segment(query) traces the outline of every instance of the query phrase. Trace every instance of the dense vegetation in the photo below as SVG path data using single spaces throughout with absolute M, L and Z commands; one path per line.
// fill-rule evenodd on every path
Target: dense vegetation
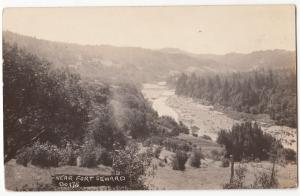
M 63 145 L 63 141 L 67 140 L 71 140 L 75 142 L 82 140 L 84 136 L 84 129 L 88 120 L 88 110 L 90 106 L 88 95 L 82 88 L 78 75 L 67 69 L 59 71 L 51 69 L 48 63 L 37 58 L 20 50 L 15 46 L 11 46 L 4 44 L 3 50 L 4 64 L 3 62 L 4 98 L 4 136 L 5 160 L 12 158 L 20 148 L 33 143 L 37 138 L 42 142 L 48 141 L 58 146 Z
M 297 121 L 296 84 L 296 74 L 290 70 L 267 71 L 261 70 L 244 73 L 235 73 L 228 75 L 202 76 L 198 76 L 195 74 L 188 75 L 184 74 L 181 75 L 176 82 L 176 94 L 205 100 L 213 104 L 219 104 L 226 107 L 231 107 L 237 111 L 255 114 L 264 113 L 269 114 L 271 118 L 275 120 L 278 125 L 284 125 L 292 127 L 297 127 Z
M 83 167 L 96 167 L 100 164 L 111 167 L 114 174 L 128 174 L 130 182 L 127 186 L 119 189 L 147 189 L 145 177 L 150 174 L 152 161 L 154 157 L 161 163 L 169 163 L 168 157 L 160 161 L 160 153 L 166 149 L 174 154 L 171 164 L 174 170 L 185 170 L 185 166 L 189 158 L 191 166 L 196 168 L 201 167 L 201 161 L 204 157 L 200 148 L 190 141 L 176 137 L 180 134 L 189 134 L 189 129 L 181 122 L 177 123 L 174 119 L 167 116 L 159 117 L 149 104 L 144 98 L 139 88 L 132 83 L 101 80 L 89 77 L 84 77 L 78 74 L 78 70 L 49 62 L 49 56 L 44 61 L 42 53 L 38 56 L 32 55 L 28 51 L 4 42 L 3 48 L 4 112 L 4 146 L 5 162 L 15 158 L 17 163 L 25 166 L 29 163 L 41 167 L 58 167 L 64 165 L 75 165 Z M 286 72 L 281 73 L 261 71 L 242 74 L 234 74 L 230 76 L 219 76 L 202 78 L 195 75 L 188 76 L 183 74 L 177 82 L 176 93 L 182 95 L 205 99 L 213 103 L 218 103 L 241 111 L 253 113 L 267 113 L 280 124 L 296 127 L 296 105 L 295 76 Z M 215 159 L 222 160 L 224 168 L 229 166 L 229 155 L 234 155 L 234 159 L 239 161 L 246 157 L 264 159 L 269 158 L 274 138 L 262 132 L 257 124 L 249 123 L 234 126 L 230 131 L 221 130 L 217 141 L 225 147 L 226 153 L 216 151 L 212 153 Z M 287 160 L 296 161 L 296 153 L 288 149 L 283 149 Z M 54 61 L 62 61 L 68 56 L 62 55 Z M 203 135 L 202 139 L 211 140 L 209 136 Z M 137 143 L 145 144 L 142 149 Z M 198 137 L 195 133 L 193 139 Z M 82 63 L 87 62 L 84 58 Z
M 256 123 L 246 122 L 239 124 L 235 124 L 230 131 L 221 130 L 218 135 L 217 142 L 225 146 L 226 154 L 225 156 L 229 157 L 229 155 L 232 155 L 235 161 L 240 161 L 244 158 L 245 159 L 249 159 L 253 160 L 258 157 L 261 160 L 265 160 L 269 158 L 269 153 L 271 150 L 272 145 L 275 140 L 272 136 L 265 133 L 264 134 L 262 130 Z
M 172 165 L 174 170 L 179 170 L 184 171 L 185 169 L 185 164 L 187 161 L 188 160 L 188 156 L 186 152 L 184 151 L 178 150 L 178 152 L 177 150 L 173 160 Z
M 284 149 L 282 145 L 280 140 L 277 140 L 273 137 L 263 132 L 259 126 L 255 123 L 249 122 L 245 122 L 240 124 L 235 124 L 229 131 L 221 130 L 218 135 L 217 142 L 225 146 L 225 158 L 230 158 L 231 172 L 230 179 L 229 183 L 224 184 L 223 188 L 228 189 L 258 188 L 276 188 L 278 185 L 276 164 L 284 165 L 288 162 L 296 160 L 296 154 L 293 150 L 289 149 Z M 272 164 L 271 168 L 262 171 L 255 175 L 255 179 L 254 183 L 249 186 L 244 185 L 247 169 L 243 164 L 249 161 L 253 161 L 258 162 L 262 160 L 269 160 Z M 240 162 L 236 170 L 234 167 L 236 161 Z M 229 160 L 227 165 L 229 167 Z
M 112 152 L 117 149 L 122 149 L 131 140 L 143 141 L 154 136 L 171 137 L 176 136 L 180 133 L 188 133 L 187 127 L 171 118 L 167 117 L 159 117 L 142 95 L 140 90 L 134 85 L 129 83 L 105 83 L 95 80 L 83 79 L 73 70 L 65 68 L 57 68 L 49 63 L 14 46 L 4 43 L 3 48 L 4 64 L 3 68 L 4 82 L 4 120 L 5 162 L 15 157 L 20 164 L 27 165 L 28 162 L 43 167 L 65 165 L 76 165 L 76 158 L 81 157 L 79 166 L 92 167 L 100 163 L 112 166 Z

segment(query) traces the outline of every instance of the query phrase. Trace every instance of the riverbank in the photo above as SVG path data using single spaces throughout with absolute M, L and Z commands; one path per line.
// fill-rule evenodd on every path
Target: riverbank
M 237 123 L 238 121 L 228 117 L 224 113 L 214 110 L 213 106 L 209 106 L 205 105 L 195 102 L 192 98 L 188 98 L 175 95 L 168 97 L 167 101 L 167 105 L 171 107 L 177 112 L 179 116 L 179 120 L 185 124 L 191 129 L 193 133 L 199 136 L 207 135 L 214 140 L 216 140 L 218 132 L 222 129 L 230 129 L 234 123 Z
M 284 147 L 292 149 L 296 151 L 297 149 L 297 130 L 294 128 L 283 126 L 277 126 L 274 121 L 270 119 L 268 115 L 264 114 L 260 114 L 256 115 L 239 112 L 220 106 L 212 106 L 207 104 L 200 100 L 195 100 L 191 98 L 179 96 L 173 95 L 168 97 L 166 104 L 175 110 L 179 117 L 179 120 L 186 124 L 192 131 L 200 136 L 204 135 L 208 135 L 215 141 L 218 132 L 222 129 L 231 129 L 233 124 L 241 122 L 245 120 L 255 121 L 262 127 L 263 131 L 270 134 L 281 141 Z
M 217 137 L 217 133 L 222 129 L 230 129 L 235 124 L 246 120 L 255 121 L 262 127 L 263 131 L 270 134 L 280 140 L 285 148 L 289 148 L 297 151 L 297 130 L 294 128 L 283 126 L 277 126 L 273 120 L 266 114 L 258 114 L 256 115 L 242 112 L 238 112 L 228 107 L 224 107 L 220 105 L 215 105 L 213 106 L 202 100 L 197 100 L 190 98 L 176 95 L 175 90 L 168 87 L 164 81 L 159 83 L 151 84 L 144 84 L 142 91 L 146 99 L 152 103 L 152 107 L 157 111 L 160 116 L 165 115 L 172 117 L 178 122 L 181 121 L 188 126 L 192 134 L 200 136 L 207 135 L 215 141 Z
M 179 116 L 177 112 L 171 107 L 167 105 L 167 101 L 168 97 L 175 95 L 175 91 L 174 89 L 170 89 L 166 86 L 165 82 L 161 82 L 159 83 L 153 84 L 147 83 L 143 85 L 143 87 L 142 92 L 144 96 L 152 105 L 153 109 L 157 112 L 159 116 L 169 116 L 173 118 L 174 120 L 178 122 Z

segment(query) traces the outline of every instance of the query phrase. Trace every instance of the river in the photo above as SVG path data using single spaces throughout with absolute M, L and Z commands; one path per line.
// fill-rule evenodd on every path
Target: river
M 167 99 L 171 96 L 175 96 L 175 91 L 174 89 L 170 89 L 167 87 L 165 82 L 158 82 L 160 83 L 153 84 L 147 83 L 143 85 L 143 89 L 142 92 L 146 99 L 147 99 L 152 103 L 152 107 L 157 111 L 159 116 L 163 116 L 163 115 L 172 117 L 173 118 L 178 122 L 178 114 L 173 108 L 166 104 Z
M 214 140 L 216 140 L 218 132 L 222 129 L 230 129 L 232 125 L 240 121 L 233 119 L 227 115 L 222 112 L 215 110 L 213 106 L 209 105 L 204 105 L 190 98 L 178 96 L 175 94 L 175 90 L 168 87 L 165 82 L 160 82 L 158 83 L 148 83 L 144 84 L 142 92 L 145 98 L 149 100 L 152 103 L 152 107 L 158 112 L 159 116 L 166 115 L 174 118 L 177 122 L 181 121 L 191 129 L 190 134 L 194 133 L 200 136 L 206 135 L 211 137 Z M 295 150 L 297 146 L 297 138 L 296 129 L 288 127 L 282 126 L 277 126 L 273 124 L 268 124 L 261 121 L 262 130 L 269 133 L 277 138 L 283 138 L 282 142 L 285 147 L 291 148 Z
M 214 141 L 217 136 L 217 132 L 222 128 L 226 129 L 230 129 L 236 121 L 228 117 L 222 113 L 217 111 L 213 111 L 213 106 L 207 106 L 196 102 L 190 98 L 180 97 L 175 94 L 175 90 L 168 87 L 165 82 L 160 82 L 159 83 L 151 84 L 147 83 L 143 85 L 143 89 L 142 92 L 146 98 L 152 103 L 152 107 L 158 112 L 159 116 L 166 115 L 174 118 L 177 122 L 181 121 L 189 127 L 191 131 L 190 134 L 196 134 L 200 136 L 206 135 L 211 137 Z

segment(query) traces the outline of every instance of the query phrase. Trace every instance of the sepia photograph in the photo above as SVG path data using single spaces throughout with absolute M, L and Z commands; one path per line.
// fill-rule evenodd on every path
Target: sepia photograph
M 4 177 L 6 191 L 100 191 L 123 190 L 206 190 L 235 189 L 293 189 L 298 188 L 297 81 L 296 24 L 296 5 L 272 5 L 153 6 L 52 7 L 8 7 L 3 9 L 2 28 L 2 48 Z

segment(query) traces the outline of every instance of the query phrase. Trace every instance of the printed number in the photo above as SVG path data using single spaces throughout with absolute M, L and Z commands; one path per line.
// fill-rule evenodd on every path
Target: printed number
M 62 187 L 79 188 L 77 187 L 79 187 L 79 183 L 77 182 L 73 182 L 67 183 L 63 182 L 59 182 L 59 186 Z

